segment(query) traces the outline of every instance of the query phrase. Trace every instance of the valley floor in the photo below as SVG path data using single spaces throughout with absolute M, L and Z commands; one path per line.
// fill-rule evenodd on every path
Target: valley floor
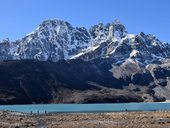
M 3 128 L 28 128 L 26 127 L 32 128 L 36 127 L 41 128 L 169 128 L 170 126 L 170 111 L 154 111 L 150 112 L 121 112 L 101 113 L 57 113 L 42 115 L 25 115 L 14 113 L 8 112 L 4 114 L 0 112 L 1 116 L 0 117 L 0 127 Z

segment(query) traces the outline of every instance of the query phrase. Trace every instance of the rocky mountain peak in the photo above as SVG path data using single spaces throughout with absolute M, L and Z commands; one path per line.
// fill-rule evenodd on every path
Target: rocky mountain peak
M 114 27 L 116 31 L 118 31 L 127 32 L 125 26 L 118 20 L 114 20 L 112 24 Z
M 100 23 L 97 25 L 92 26 L 89 31 L 90 31 L 91 34 L 93 38 L 103 38 L 105 36 L 114 37 L 112 38 L 116 37 L 114 38 L 120 38 L 124 36 L 125 36 L 125 35 L 127 32 L 125 26 L 123 24 L 122 25 L 120 21 L 116 20 L 115 21 L 111 23 L 107 23 L 105 26 L 103 23 Z
M 73 28 L 69 23 L 65 21 L 59 20 L 53 19 L 55 20 L 46 20 L 41 23 L 36 30 L 27 35 L 28 36 L 37 36 L 39 38 L 47 37 L 51 38 L 49 37 L 53 38 L 64 33 L 68 33 L 66 32 L 73 30 Z
M 93 26 L 88 30 L 83 27 L 79 28 L 79 27 L 74 28 L 71 24 L 67 22 L 62 20 L 53 19 L 51 20 L 46 20 L 41 23 L 36 30 L 30 33 L 26 36 L 20 40 L 12 42 L 8 41 L 10 40 L 5 40 L 1 41 L 0 46 L 0 60 L 23 59 L 34 59 L 42 61 L 51 60 L 55 62 L 61 59 L 76 59 L 78 58 L 86 60 L 90 60 L 98 58 L 109 58 L 113 59 L 115 64 L 121 64 L 129 60 L 130 62 L 141 63 L 145 65 L 151 63 L 156 62 L 162 59 L 170 57 L 170 44 L 164 43 L 159 40 L 153 35 L 142 32 L 137 35 L 128 33 L 124 25 L 120 21 L 116 20 L 111 23 L 104 24 L 102 23 Z
M 7 39 L 3 39 L 1 42 L 0 40 L 0 43 L 9 42 L 10 42 L 9 38 L 5 38 Z

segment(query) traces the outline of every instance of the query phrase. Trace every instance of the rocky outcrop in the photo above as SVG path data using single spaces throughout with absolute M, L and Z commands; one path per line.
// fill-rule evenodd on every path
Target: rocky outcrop
M 163 90 L 169 87 L 169 77 L 164 77 L 169 75 L 169 64 L 165 63 L 161 64 L 160 68 L 154 65 L 150 65 L 145 69 L 140 69 L 144 71 L 129 74 L 124 73 L 124 76 L 119 75 L 119 79 L 114 73 L 111 69 L 115 66 L 107 59 L 97 59 L 92 61 L 74 60 L 68 61 L 62 60 L 57 62 L 45 61 L 44 62 L 33 60 L 4 61 L 0 63 L 0 73 L 2 74 L 0 78 L 0 104 L 17 104 L 40 103 L 104 103 L 132 102 L 155 101 L 163 101 L 167 98 L 169 98 L 169 92 L 165 91 L 159 95 L 160 86 Z M 163 73 L 164 75 L 158 76 Z M 121 69 L 122 74 L 123 69 Z M 121 66 L 118 68 L 122 68 Z

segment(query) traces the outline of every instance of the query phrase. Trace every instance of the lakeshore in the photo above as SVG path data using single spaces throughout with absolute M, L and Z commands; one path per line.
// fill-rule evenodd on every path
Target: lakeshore
M 7 111 L 4 115 L 4 111 L 0 111 L 0 127 L 3 128 L 10 128 L 8 127 L 15 128 L 28 128 L 26 127 L 33 128 L 37 127 L 50 128 L 100 128 L 104 128 L 102 127 L 109 128 L 139 128 L 143 127 L 148 128 L 163 128 L 170 127 L 170 111 L 152 111 L 132 112 L 120 112 L 100 113 L 57 113 L 37 114 L 27 114 Z

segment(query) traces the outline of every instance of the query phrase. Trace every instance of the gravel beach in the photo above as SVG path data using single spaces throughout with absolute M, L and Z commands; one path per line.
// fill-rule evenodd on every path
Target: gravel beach
M 38 115 L 24 114 L 12 112 L 5 112 L 5 113 L 1 111 L 0 114 L 1 114 L 0 119 L 0 127 L 3 128 L 33 128 L 170 128 L 170 111 L 161 111 L 141 112 L 120 112 L 100 113 L 55 113 Z

